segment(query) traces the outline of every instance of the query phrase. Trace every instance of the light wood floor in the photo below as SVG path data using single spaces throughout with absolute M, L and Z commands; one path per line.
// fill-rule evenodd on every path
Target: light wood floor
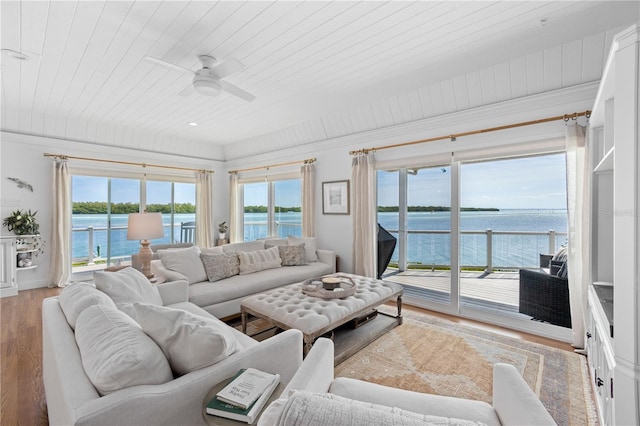
M 57 295 L 60 289 L 33 289 L 19 292 L 18 296 L 0 299 L 0 318 L 1 342 L 0 361 L 1 365 L 0 376 L 1 401 L 0 412 L 0 425 L 48 425 L 46 403 L 42 380 L 42 352 L 41 303 L 44 298 Z M 455 317 L 405 305 L 404 309 L 409 309 L 447 319 L 462 324 L 485 329 L 513 337 L 548 345 L 565 350 L 572 351 L 571 346 L 567 344 L 474 321 Z

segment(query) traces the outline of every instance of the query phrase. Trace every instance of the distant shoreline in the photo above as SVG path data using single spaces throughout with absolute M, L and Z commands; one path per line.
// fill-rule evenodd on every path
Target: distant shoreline
M 407 209 L 408 212 L 446 212 L 451 211 L 451 208 L 446 206 L 408 206 Z M 497 208 L 487 208 L 465 207 L 461 207 L 459 211 L 501 211 Z M 399 206 L 378 206 L 378 212 L 382 213 L 387 212 L 399 212 Z

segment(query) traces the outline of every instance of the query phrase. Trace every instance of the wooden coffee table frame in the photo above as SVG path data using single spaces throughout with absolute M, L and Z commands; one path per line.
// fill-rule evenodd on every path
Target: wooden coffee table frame
M 306 356 L 316 339 L 330 332 L 354 319 L 358 318 L 374 310 L 379 306 L 395 299 L 397 307 L 397 315 L 390 315 L 383 312 L 377 314 L 396 319 L 380 333 L 371 335 L 371 339 L 366 342 L 362 347 L 379 337 L 387 331 L 397 326 L 402 324 L 402 288 L 391 294 L 347 315 L 340 319 L 312 333 L 308 334 L 303 332 L 303 339 L 304 343 L 303 350 L 303 356 Z M 241 310 L 242 332 L 246 334 L 248 314 L 267 321 L 271 324 L 283 330 L 291 329 L 297 327 L 272 319 L 268 313 L 260 312 L 247 307 L 241 303 Z M 312 303 L 315 300 L 326 302 L 330 300 L 307 296 Z M 350 352 L 358 351 L 352 349 Z

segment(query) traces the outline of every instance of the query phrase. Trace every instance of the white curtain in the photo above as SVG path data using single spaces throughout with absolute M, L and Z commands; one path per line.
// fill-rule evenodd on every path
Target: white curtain
M 212 173 L 208 171 L 199 171 L 196 176 L 196 227 L 195 244 L 202 248 L 214 247 L 214 230 L 213 203 L 213 190 Z
M 315 237 L 314 224 L 314 201 L 315 197 L 314 186 L 314 176 L 315 172 L 313 163 L 305 163 L 301 168 L 302 212 L 302 237 Z
M 585 327 L 584 310 L 587 304 L 588 273 L 589 263 L 590 197 L 590 185 L 589 154 L 585 128 L 575 123 L 566 126 L 567 197 L 569 234 L 567 263 L 572 327 L 572 345 L 577 348 L 584 348 L 584 339 Z
M 230 192 L 229 207 L 229 240 L 231 243 L 240 242 L 243 240 L 243 233 L 238 228 L 240 222 L 238 216 L 239 212 L 238 203 L 238 173 L 230 173 L 230 187 L 229 194 Z
M 353 251 L 354 273 L 376 279 L 377 226 L 376 221 L 376 209 L 375 160 L 372 153 L 355 155 L 352 162 L 352 175 L 353 225 Z
M 51 253 L 51 282 L 50 286 L 64 286 L 69 280 L 71 273 L 71 221 L 72 213 L 71 190 L 71 183 L 67 159 L 56 159 L 53 166 L 53 199 L 52 230 Z

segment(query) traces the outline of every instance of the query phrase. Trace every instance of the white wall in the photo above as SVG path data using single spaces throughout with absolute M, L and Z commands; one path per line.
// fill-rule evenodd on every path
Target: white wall
M 43 157 L 44 152 L 118 160 L 135 161 L 215 170 L 214 180 L 215 190 L 214 220 L 216 224 L 224 220 L 228 221 L 228 170 L 299 160 L 316 157 L 316 233 L 319 247 L 333 249 L 339 257 L 341 270 L 347 272 L 353 271 L 352 249 L 353 215 L 322 215 L 321 182 L 351 179 L 351 161 L 350 150 L 369 148 L 525 121 L 582 111 L 592 107 L 597 87 L 595 82 L 446 115 L 296 147 L 224 163 L 202 159 L 174 156 L 67 141 L 5 133 L 1 133 L 1 216 L 5 217 L 16 208 L 37 210 L 43 236 L 49 243 L 51 230 L 51 177 L 52 159 Z M 564 137 L 564 123 L 561 121 L 460 138 L 455 143 L 448 140 L 380 151 L 375 154 L 377 162 L 395 161 L 400 164 L 426 159 L 431 155 L 449 152 Z M 38 261 L 41 267 L 33 271 L 22 271 L 19 277 L 21 289 L 47 286 L 49 282 L 49 249 Z M 18 177 L 33 185 L 34 193 L 19 188 L 6 177 Z M 89 167 L 98 167 L 98 163 L 84 163 Z

